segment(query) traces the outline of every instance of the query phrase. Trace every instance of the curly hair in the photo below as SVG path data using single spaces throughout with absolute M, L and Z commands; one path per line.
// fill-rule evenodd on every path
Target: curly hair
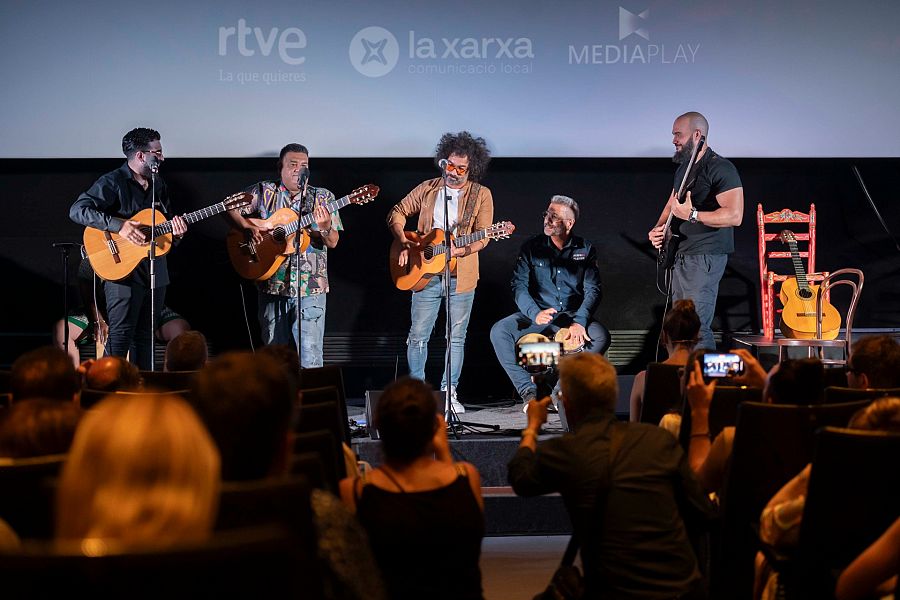
M 490 159 L 490 151 L 483 137 L 474 137 L 468 131 L 463 131 L 456 134 L 446 133 L 442 136 L 435 150 L 435 165 L 438 166 L 440 159 L 446 159 L 453 154 L 467 157 L 469 161 L 469 180 L 478 181 L 486 172 Z
M 123 152 L 128 159 L 132 158 L 136 152 L 147 150 L 150 143 L 162 139 L 158 131 L 148 128 L 135 128 L 124 135 L 122 142 L 122 148 Z

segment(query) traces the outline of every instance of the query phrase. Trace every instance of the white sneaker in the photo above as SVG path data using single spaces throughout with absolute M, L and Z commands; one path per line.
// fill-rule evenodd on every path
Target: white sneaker
M 453 411 L 458 415 L 466 413 L 465 408 L 457 399 L 457 394 L 455 388 L 451 388 L 451 406 Z M 446 390 L 441 390 L 442 396 Z

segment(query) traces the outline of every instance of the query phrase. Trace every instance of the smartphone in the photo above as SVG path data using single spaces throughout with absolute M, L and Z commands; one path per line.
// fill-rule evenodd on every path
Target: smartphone
M 525 368 L 528 372 L 538 372 L 552 368 L 558 363 L 561 352 L 561 344 L 558 342 L 536 342 L 520 344 L 518 348 L 518 354 L 519 364 Z
M 744 374 L 744 363 L 741 357 L 736 354 L 730 353 L 707 353 L 702 355 L 703 367 L 703 376 L 708 379 L 715 378 L 724 378 L 738 376 Z

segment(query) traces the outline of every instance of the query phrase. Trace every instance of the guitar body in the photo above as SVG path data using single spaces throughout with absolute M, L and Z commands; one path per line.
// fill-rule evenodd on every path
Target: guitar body
M 427 285 L 431 277 L 443 272 L 445 264 L 445 256 L 443 252 L 431 257 L 430 248 L 444 243 L 446 239 L 444 230 L 434 229 L 429 234 L 422 236 L 415 232 L 404 232 L 407 240 L 417 243 L 419 248 L 409 248 L 407 264 L 401 268 L 398 264 L 398 258 L 403 248 L 398 241 L 394 240 L 391 246 L 389 260 L 391 275 L 397 288 L 401 290 L 419 291 Z M 453 272 L 456 267 L 456 258 L 451 258 L 450 268 Z M 449 241 L 454 239 L 451 235 Z
M 149 257 L 150 245 L 136 245 L 114 233 L 88 227 L 84 231 L 83 240 L 87 257 L 95 272 L 104 280 L 117 281 L 127 277 L 142 260 Z M 173 235 L 168 233 L 156 237 L 156 256 L 162 256 L 168 253 L 172 246 Z M 154 210 L 149 208 L 141 211 L 128 220 L 139 221 L 148 237 Z M 166 222 L 164 215 L 156 210 L 156 224 L 159 225 Z
M 682 239 L 679 227 L 683 220 L 673 216 L 671 221 L 664 231 L 664 236 L 662 244 L 659 251 L 658 260 L 658 264 L 663 270 L 667 270 L 673 267 L 678 247 Z
M 278 210 L 267 219 L 247 219 L 256 226 L 271 228 L 271 235 L 266 235 L 261 243 L 252 243 L 245 232 L 237 229 L 231 229 L 226 238 L 226 245 L 230 259 L 234 267 L 243 278 L 254 280 L 265 280 L 272 276 L 283 263 L 285 259 L 296 251 L 295 243 L 298 233 L 288 234 L 284 231 L 285 226 L 297 221 L 299 217 L 293 209 L 287 207 Z M 304 252 L 310 243 L 309 234 L 302 228 L 299 232 L 300 238 L 300 252 Z
M 785 280 L 782 284 L 779 296 L 783 306 L 780 328 L 785 337 L 797 339 L 814 339 L 816 335 L 816 297 L 820 286 L 809 284 L 810 293 L 803 290 L 799 287 L 797 279 L 793 277 Z M 822 339 L 835 339 L 839 332 L 841 321 L 840 313 L 827 301 L 823 301 L 822 306 L 823 313 L 822 320 Z

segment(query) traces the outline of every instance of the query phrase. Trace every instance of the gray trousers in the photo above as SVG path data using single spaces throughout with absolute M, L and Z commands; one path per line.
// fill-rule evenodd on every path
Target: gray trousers
M 690 299 L 694 302 L 701 324 L 698 348 L 716 349 L 716 346 L 711 326 L 714 317 L 719 284 L 728 261 L 728 254 L 678 254 L 673 268 L 672 293 L 672 302 L 682 299 Z

